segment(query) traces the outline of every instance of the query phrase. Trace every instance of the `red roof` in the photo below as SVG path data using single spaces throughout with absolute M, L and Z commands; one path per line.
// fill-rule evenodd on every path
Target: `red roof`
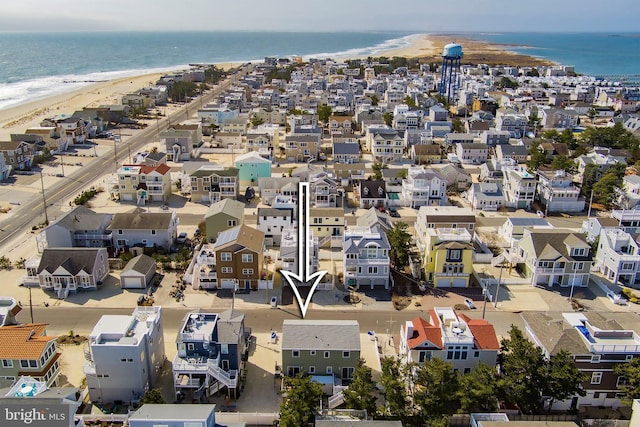
M 153 166 L 143 165 L 140 166 L 140 173 L 145 174 L 149 174 L 155 171 L 162 175 L 164 175 L 172 169 L 167 165 L 163 163 L 157 166 Z
M 486 350 L 500 350 L 500 345 L 494 329 L 493 325 L 487 321 L 482 319 L 471 319 L 464 314 L 461 313 L 457 316 L 465 321 L 474 337 L 475 346 L 479 349 Z
M 442 349 L 442 342 L 441 331 L 439 327 L 430 324 L 427 320 L 418 317 L 412 321 L 413 325 L 414 335 L 415 338 L 407 337 L 407 343 L 409 348 L 412 349 L 423 344 L 427 340 Z

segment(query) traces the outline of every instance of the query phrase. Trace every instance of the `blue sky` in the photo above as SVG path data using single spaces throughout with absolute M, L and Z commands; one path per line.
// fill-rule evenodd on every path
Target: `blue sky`
M 0 7 L 0 30 L 11 31 L 172 30 L 261 30 L 304 31 L 350 31 L 393 30 L 423 32 L 469 31 L 474 32 L 482 31 L 503 32 L 515 31 L 578 32 L 639 32 L 640 2 L 628 0 L 539 0 L 530 2 L 521 0 L 406 0 L 402 1 L 382 0 L 240 0 L 233 1 L 202 0 L 22 0 L 3 3 Z

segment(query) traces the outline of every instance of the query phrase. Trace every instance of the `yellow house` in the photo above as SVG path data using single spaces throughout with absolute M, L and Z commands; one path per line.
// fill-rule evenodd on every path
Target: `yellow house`
M 343 243 L 343 237 L 345 229 L 345 217 L 343 208 L 310 208 L 309 212 L 310 216 L 310 227 L 314 236 L 318 238 L 318 243 L 319 247 L 342 247 Z
M 428 283 L 432 283 L 436 287 L 468 287 L 472 269 L 473 244 L 471 242 L 472 237 L 468 230 L 461 228 L 429 228 L 426 233 L 425 252 L 423 263 L 425 270 L 425 276 Z

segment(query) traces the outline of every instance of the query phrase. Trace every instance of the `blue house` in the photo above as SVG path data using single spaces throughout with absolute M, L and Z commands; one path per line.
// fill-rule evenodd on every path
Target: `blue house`
M 263 157 L 257 151 L 252 151 L 238 156 L 235 161 L 235 166 L 239 171 L 239 180 L 241 186 L 253 186 L 258 184 L 259 178 L 267 177 L 271 177 L 271 167 L 272 161 Z
M 194 400 L 206 401 L 208 397 L 225 388 L 229 389 L 227 394 L 236 398 L 245 363 L 248 355 L 248 343 L 250 331 L 244 327 L 245 314 L 230 310 L 220 314 L 199 312 L 190 312 L 184 319 L 176 339 L 177 353 L 172 363 L 175 390 L 177 396 Z

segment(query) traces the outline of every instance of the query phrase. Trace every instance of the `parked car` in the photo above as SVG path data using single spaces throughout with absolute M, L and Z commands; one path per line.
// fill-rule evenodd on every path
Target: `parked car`
M 613 292 L 607 292 L 607 296 L 611 301 L 612 302 L 617 305 L 626 305 L 626 301 L 622 296 L 614 294 Z
M 181 232 L 178 236 L 176 240 L 176 243 L 180 244 L 184 244 L 186 241 L 187 237 L 187 233 L 185 232 Z
M 476 309 L 475 305 L 473 301 L 469 299 L 465 299 L 464 301 L 467 306 L 471 309 Z
M 539 217 L 544 218 L 545 216 L 544 212 L 543 212 L 539 210 L 536 213 Z
M 400 214 L 398 213 L 396 209 L 389 209 L 388 212 L 389 216 L 393 217 L 394 218 L 400 218 Z

